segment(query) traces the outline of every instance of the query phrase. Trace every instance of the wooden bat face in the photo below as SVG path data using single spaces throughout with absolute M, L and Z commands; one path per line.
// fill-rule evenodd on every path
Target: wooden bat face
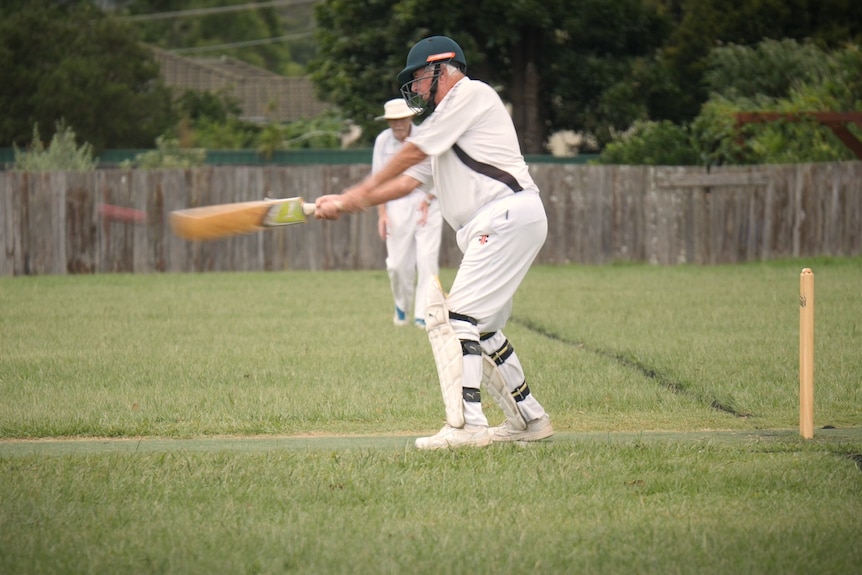
M 175 235 L 188 240 L 209 240 L 256 232 L 270 228 L 302 223 L 306 222 L 306 216 L 313 214 L 315 210 L 314 204 L 304 202 L 301 197 L 283 199 L 243 202 L 213 205 L 174 211 L 169 214 L 170 225 Z

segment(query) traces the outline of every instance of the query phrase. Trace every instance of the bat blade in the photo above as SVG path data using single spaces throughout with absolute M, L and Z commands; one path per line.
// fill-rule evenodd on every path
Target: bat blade
M 314 204 L 305 202 L 300 196 L 293 198 L 229 203 L 172 211 L 169 216 L 171 228 L 175 235 L 188 240 L 209 240 L 256 232 L 270 228 L 297 224 L 306 222 L 306 216 L 313 214 L 315 209 Z

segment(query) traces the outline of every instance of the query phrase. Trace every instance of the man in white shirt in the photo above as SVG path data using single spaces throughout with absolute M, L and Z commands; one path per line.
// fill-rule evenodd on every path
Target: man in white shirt
M 378 205 L 378 234 L 386 242 L 387 254 L 386 265 L 395 306 L 393 322 L 396 326 L 408 325 L 407 314 L 413 309 L 413 325 L 425 329 L 426 292 L 431 281 L 439 272 L 439 254 L 443 220 L 438 203 L 433 196 L 433 189 L 418 185 L 413 191 L 402 197 Z M 379 171 L 398 151 L 407 137 L 418 133 L 421 128 L 413 124 L 415 112 L 409 108 L 402 97 L 385 102 L 383 115 L 379 116 L 375 120 L 385 120 L 389 127 L 376 136 L 372 159 L 372 173 Z
M 443 216 L 454 229 L 463 258 L 447 297 L 436 280 L 429 288 L 426 327 L 436 363 L 446 414 L 446 425 L 434 436 L 417 438 L 415 447 L 423 449 L 487 445 L 493 441 L 536 441 L 553 435 L 549 417 L 530 391 L 518 356 L 501 331 L 511 314 L 513 296 L 547 237 L 547 219 L 539 193 L 522 156 L 514 126 L 502 100 L 489 85 L 466 77 L 466 59 L 460 46 L 448 37 L 436 36 L 423 39 L 409 51 L 406 67 L 397 75 L 405 101 L 417 112 L 428 108 L 434 111 L 422 124 L 422 132 L 412 136 L 383 168 L 339 194 L 321 196 L 316 202 L 316 218 L 337 219 L 343 213 L 353 213 L 407 194 L 419 184 L 433 183 Z M 482 383 L 506 413 L 506 422 L 489 430 L 479 394 Z

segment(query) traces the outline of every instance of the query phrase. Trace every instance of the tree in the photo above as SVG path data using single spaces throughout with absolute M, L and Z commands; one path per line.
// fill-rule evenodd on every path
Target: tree
M 716 165 L 721 164 L 784 163 L 852 160 L 854 156 L 830 129 L 813 120 L 797 121 L 805 118 L 804 112 L 837 112 L 858 110 L 862 99 L 862 50 L 854 44 L 828 53 L 810 43 L 766 40 L 753 46 L 730 45 L 713 49 L 705 59 L 707 66 L 703 76 L 712 94 L 693 121 L 679 126 L 669 122 L 637 124 L 634 129 L 622 134 L 606 147 L 601 156 L 601 163 L 654 164 L 659 163 Z M 793 119 L 742 126 L 736 120 L 740 112 L 770 112 L 784 114 Z M 853 125 L 849 129 L 858 139 L 862 134 Z
M 289 75 L 301 75 L 305 73 L 305 65 L 314 52 L 314 44 L 310 32 L 313 23 L 311 2 L 299 2 L 280 9 L 272 6 L 199 15 L 141 20 L 134 22 L 144 41 L 167 50 L 178 49 L 203 49 L 224 46 L 215 51 L 206 50 L 203 55 L 227 55 L 278 74 Z M 128 13 L 134 16 L 175 12 L 200 8 L 228 7 L 232 4 L 247 5 L 254 4 L 246 0 L 150 0 L 129 0 Z
M 158 80 L 158 68 L 151 54 L 139 44 L 134 29 L 106 16 L 89 2 L 65 3 L 35 0 L 4 7 L 0 25 L 0 95 L 0 143 L 23 145 L 27 143 L 34 125 L 52 126 L 61 121 L 74 127 L 79 138 L 91 144 L 96 149 L 150 146 L 156 137 L 174 123 L 169 92 Z
M 722 96 L 730 98 L 782 98 L 788 96 L 793 88 L 802 84 L 824 80 L 829 70 L 829 55 L 810 42 L 800 43 L 790 39 L 778 40 L 765 40 L 752 46 L 730 44 L 713 49 L 705 59 L 706 69 L 703 78 L 704 86 L 712 96 Z
M 707 59 L 712 49 L 729 44 L 751 46 L 767 39 L 777 40 L 790 39 L 802 41 L 808 38 L 823 49 L 838 49 L 845 43 L 862 43 L 862 3 L 857 0 L 644 0 L 655 3 L 659 11 L 669 16 L 675 24 L 673 32 L 661 49 L 661 59 L 680 91 L 675 107 L 669 109 L 665 117 L 679 123 L 691 121 L 709 97 L 708 87 L 703 84 L 703 76 L 709 65 Z
M 339 105 L 372 135 L 381 127 L 372 123 L 381 103 L 399 93 L 393 77 L 403 67 L 408 50 L 417 40 L 430 35 L 447 35 L 458 41 L 467 55 L 469 75 L 499 88 L 503 98 L 512 104 L 514 122 L 526 153 L 541 153 L 549 131 L 568 128 L 581 129 L 587 125 L 596 133 L 608 134 L 646 115 L 647 100 L 656 90 L 635 85 L 631 80 L 636 69 L 643 69 L 666 36 L 667 22 L 641 0 L 480 0 L 465 3 L 458 0 L 325 0 L 317 6 L 318 57 L 308 65 L 322 97 Z M 640 81 L 651 83 L 651 74 L 641 74 Z M 631 97 L 635 99 L 633 105 L 621 105 Z
M 862 99 L 862 50 L 854 44 L 832 52 L 822 50 L 809 43 L 766 40 L 751 47 L 730 46 L 714 49 L 707 59 L 710 64 L 705 75 L 714 91 L 692 124 L 692 132 L 707 163 L 785 163 L 851 160 L 855 157 L 830 129 L 814 121 L 792 122 L 782 121 L 739 127 L 735 121 L 738 112 L 777 112 L 785 114 L 858 110 Z M 862 135 L 855 127 L 851 127 L 858 139 Z

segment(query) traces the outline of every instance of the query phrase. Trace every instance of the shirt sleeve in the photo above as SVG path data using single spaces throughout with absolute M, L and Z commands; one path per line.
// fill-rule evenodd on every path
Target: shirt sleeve
M 431 162 L 431 158 L 427 156 L 427 158 L 404 171 L 404 174 L 409 176 L 419 181 L 422 188 L 425 189 L 430 189 L 433 185 L 433 176 Z
M 453 87 L 431 116 L 422 125 L 422 131 L 414 137 L 407 138 L 428 156 L 437 156 L 450 149 L 476 120 L 483 112 L 481 106 L 482 98 L 471 97 L 471 93 L 476 92 L 469 78 L 464 78 Z
M 375 138 L 375 140 L 372 157 L 372 173 L 376 173 L 385 166 L 384 159 L 384 150 L 387 137 L 386 136 L 386 129 Z

